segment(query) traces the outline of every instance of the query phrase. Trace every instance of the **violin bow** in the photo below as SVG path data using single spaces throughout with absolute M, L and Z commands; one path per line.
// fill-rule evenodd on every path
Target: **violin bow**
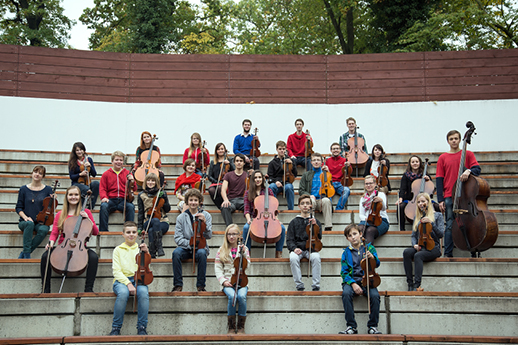
M 154 211 L 155 213 L 156 205 L 157 205 L 160 193 L 162 192 L 165 187 L 167 183 L 167 181 L 164 181 L 164 183 L 159 190 L 156 195 L 156 199 L 153 206 L 152 210 L 151 215 L 146 228 L 145 233 L 147 233 L 150 226 L 151 220 L 153 217 Z
M 308 278 L 310 277 L 311 267 L 311 262 L 310 257 L 311 259 L 312 240 L 312 233 L 313 227 L 312 229 L 311 219 L 313 218 L 313 214 L 311 213 L 312 209 L 312 206 L 310 209 L 310 217 L 308 221 L 309 221 L 310 231 L 309 239 L 310 243 L 309 247 L 308 266 Z
M 224 156 L 222 163 L 221 161 L 220 172 L 218 178 L 217 185 L 216 183 L 215 195 L 217 195 L 217 192 L 219 187 L 219 183 L 221 180 L 222 173 L 224 169 L 225 165 L 225 161 L 227 158 L 228 150 L 226 150 Z
M 366 238 L 362 237 L 363 244 L 365 249 L 366 270 L 365 274 L 367 281 L 367 290 L 368 304 L 368 308 L 369 314 L 371 313 L 370 300 L 370 286 L 369 267 L 369 260 L 367 254 L 368 253 L 367 244 L 365 243 L 365 239 Z
M 194 230 L 194 224 L 193 226 L 193 234 L 194 238 L 193 239 L 193 258 L 192 256 L 193 262 L 193 274 L 194 274 L 196 270 L 195 261 L 196 243 L 196 233 L 200 230 L 201 226 L 199 225 L 196 228 L 196 230 Z M 196 219 L 195 218 L 195 222 L 199 222 L 198 224 L 200 224 L 202 220 Z M 200 206 L 198 209 L 198 211 L 196 214 L 200 213 L 200 209 L 203 211 Z M 200 236 L 203 236 L 203 234 L 200 234 Z
M 44 291 L 46 282 L 48 271 L 48 267 L 50 259 L 50 249 L 51 251 L 50 240 L 49 242 L 49 247 L 47 251 L 47 256 L 45 272 L 44 278 L 42 286 L 42 294 Z
M 136 311 L 138 297 L 137 296 L 138 278 L 135 281 L 135 292 L 133 302 L 133 312 L 134 314 L 137 310 Z M 141 233 L 141 244 L 144 243 L 146 237 L 147 229 L 146 232 Z M 139 253 L 142 254 L 142 251 L 139 246 Z M 149 225 L 150 221 L 148 224 L 148 229 L 149 227 Z

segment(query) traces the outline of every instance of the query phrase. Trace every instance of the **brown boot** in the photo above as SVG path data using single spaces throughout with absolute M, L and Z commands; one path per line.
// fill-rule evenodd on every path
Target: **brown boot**
M 275 256 L 275 258 L 282 258 L 282 251 L 276 251 Z
M 245 330 L 246 316 L 238 316 L 237 334 L 245 334 Z
M 233 316 L 228 316 L 228 333 L 226 334 L 235 334 L 236 332 L 236 317 L 235 315 Z

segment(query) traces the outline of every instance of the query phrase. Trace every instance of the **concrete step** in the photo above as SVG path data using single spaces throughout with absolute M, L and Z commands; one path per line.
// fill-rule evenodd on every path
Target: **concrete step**
M 430 334 L 483 336 L 514 336 L 518 318 L 518 294 L 464 293 L 402 293 L 382 292 L 379 329 L 388 334 Z M 34 325 L 45 321 L 46 327 L 25 327 L 23 336 L 96 336 L 109 333 L 115 298 L 113 293 L 100 294 L 68 294 L 62 295 L 50 294 L 44 297 L 36 295 L 19 298 L 15 295 L 5 295 L 1 298 L 3 307 L 0 313 L 2 325 L 2 337 L 20 336 L 17 325 L 29 321 Z M 334 334 L 345 328 L 340 291 L 324 293 L 300 292 L 283 293 L 276 292 L 268 293 L 249 291 L 247 301 L 247 317 L 246 332 L 252 334 Z M 225 333 L 227 299 L 221 292 L 187 293 L 151 293 L 148 332 L 152 335 L 200 335 Z M 366 334 L 367 298 L 358 298 L 354 300 L 356 316 L 360 334 Z M 135 334 L 136 314 L 130 312 L 132 303 L 128 303 L 124 326 L 122 330 L 123 335 Z M 416 328 L 414 322 L 421 317 L 426 312 L 427 327 Z M 314 306 L 311 313 L 300 313 L 300 307 L 307 304 Z M 464 310 L 470 310 L 470 322 L 457 322 L 464 316 Z M 197 321 L 198 326 L 193 328 L 192 323 Z M 386 337 L 384 343 L 392 343 Z
M 470 259 L 458 258 L 450 259 L 440 258 L 433 262 L 425 263 L 422 286 L 427 291 L 518 292 L 518 259 Z M 292 276 L 288 259 L 252 259 L 252 263 L 246 272 L 249 279 L 249 287 L 251 291 L 294 291 L 295 287 Z M 24 260 L 0 260 L 0 293 L 41 293 L 40 261 L 36 259 Z M 376 270 L 382 279 L 380 290 L 406 291 L 407 287 L 402 258 L 381 258 L 382 263 Z M 153 259 L 151 266 L 155 279 L 150 289 L 156 292 L 167 292 L 173 289 L 173 275 L 171 259 Z M 339 259 L 322 259 L 322 268 L 321 291 L 339 291 L 342 281 L 339 273 L 341 268 Z M 112 292 L 113 278 L 111 260 L 103 259 L 99 264 L 94 292 Z M 193 271 L 192 261 L 183 263 L 183 271 L 184 291 L 196 292 L 196 275 Z M 213 259 L 209 259 L 207 266 L 206 281 L 207 291 L 220 291 L 221 287 L 215 277 Z M 84 274 L 78 278 L 67 278 L 62 292 L 83 292 L 85 283 Z M 53 292 L 58 292 L 63 278 L 53 272 L 51 287 Z M 307 290 L 311 290 L 311 278 L 307 278 L 307 260 L 302 265 L 303 280 Z M 16 291 L 11 290 L 16 285 Z

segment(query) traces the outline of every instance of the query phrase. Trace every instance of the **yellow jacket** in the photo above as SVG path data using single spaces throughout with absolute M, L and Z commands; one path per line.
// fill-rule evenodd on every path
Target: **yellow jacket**
M 130 280 L 127 278 L 133 276 L 138 268 L 135 258 L 139 251 L 139 245 L 135 242 L 130 248 L 125 242 L 115 248 L 113 252 L 112 269 L 114 278 L 114 282 L 117 281 L 126 285 L 130 284 Z

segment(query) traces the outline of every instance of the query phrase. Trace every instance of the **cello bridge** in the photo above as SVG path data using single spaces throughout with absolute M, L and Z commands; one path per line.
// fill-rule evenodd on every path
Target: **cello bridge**
M 457 214 L 461 214 L 461 215 L 465 213 L 469 213 L 469 211 L 468 210 L 460 209 L 455 209 L 457 210 L 452 211 Z

